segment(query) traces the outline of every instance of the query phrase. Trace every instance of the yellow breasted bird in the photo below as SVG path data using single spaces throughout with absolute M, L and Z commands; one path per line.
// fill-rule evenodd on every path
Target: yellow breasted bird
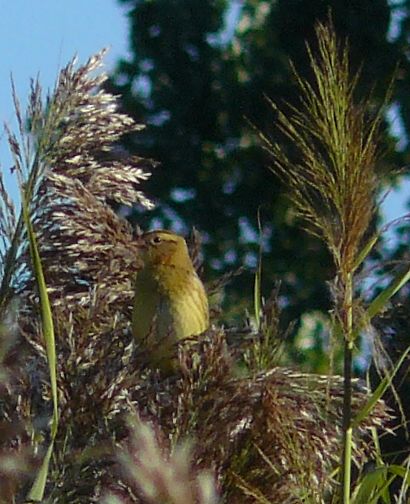
M 158 230 L 144 233 L 139 239 L 139 244 L 143 266 L 137 274 L 135 285 L 135 295 L 132 321 L 133 335 L 148 352 L 148 360 L 151 366 L 168 371 L 173 367 L 172 360 L 176 353 L 175 344 L 178 340 L 200 334 L 209 327 L 209 313 L 207 296 L 204 287 L 195 270 L 189 255 L 187 246 L 183 237 L 165 230 Z

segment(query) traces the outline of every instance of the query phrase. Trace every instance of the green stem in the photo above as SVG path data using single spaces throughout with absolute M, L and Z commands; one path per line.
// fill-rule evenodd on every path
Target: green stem
M 352 377 L 352 353 L 353 346 L 352 342 L 346 341 L 345 343 L 344 358 L 344 391 L 343 414 L 343 456 L 342 463 L 343 467 L 342 474 L 342 482 L 343 504 L 349 504 L 350 500 L 351 466 L 351 453 L 352 431 L 351 420 L 352 416 L 351 411 L 352 389 L 351 385 Z
M 344 349 L 344 390 L 343 413 L 343 445 L 342 468 L 342 486 L 343 504 L 350 504 L 351 470 L 352 434 L 352 363 L 354 342 L 353 341 L 353 277 L 351 273 L 348 273 L 346 279 L 343 312 L 343 330 L 345 342 Z

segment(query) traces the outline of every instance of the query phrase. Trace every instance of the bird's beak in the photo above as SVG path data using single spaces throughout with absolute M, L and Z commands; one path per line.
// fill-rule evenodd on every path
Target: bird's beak
M 145 241 L 142 236 L 138 236 L 136 240 L 136 245 L 139 249 L 143 250 L 147 249 L 147 245 Z

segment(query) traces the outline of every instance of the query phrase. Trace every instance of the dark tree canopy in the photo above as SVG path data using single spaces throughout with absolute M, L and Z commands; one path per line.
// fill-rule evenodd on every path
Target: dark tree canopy
M 372 92 L 375 105 L 380 105 L 398 63 L 400 80 L 393 97 L 400 105 L 403 117 L 408 118 L 409 99 L 404 90 L 408 82 L 408 63 L 404 59 L 409 19 L 386 0 L 278 0 L 274 1 L 242 0 L 119 0 L 128 10 L 130 29 L 130 56 L 119 62 L 110 83 L 111 88 L 122 95 L 124 109 L 138 120 L 148 124 L 145 133 L 127 139 L 127 149 L 161 162 L 145 190 L 159 201 L 156 212 L 137 217 L 139 224 L 148 226 L 152 220 L 165 227 L 181 226 L 184 231 L 195 225 L 205 236 L 206 264 L 215 271 L 222 271 L 242 265 L 255 266 L 258 242 L 257 211 L 261 207 L 264 235 L 263 275 L 266 293 L 275 278 L 282 278 L 282 291 L 290 319 L 307 310 L 328 308 L 329 295 L 324 283 L 332 274 L 331 261 L 323 245 L 300 229 L 279 182 L 268 169 L 270 161 L 263 151 L 250 123 L 271 135 L 276 135 L 274 114 L 266 102 L 264 94 L 276 102 L 286 101 L 298 105 L 290 59 L 303 77 L 309 76 L 306 52 L 306 41 L 314 46 L 314 28 L 316 21 L 327 19 L 330 9 L 338 36 L 349 39 L 353 71 L 361 69 L 359 92 L 365 96 Z M 386 129 L 384 144 L 388 153 L 386 165 L 390 167 L 402 162 L 404 154 L 395 153 Z M 251 297 L 249 276 L 237 281 L 236 298 Z M 394 10 L 395 37 L 388 36 Z

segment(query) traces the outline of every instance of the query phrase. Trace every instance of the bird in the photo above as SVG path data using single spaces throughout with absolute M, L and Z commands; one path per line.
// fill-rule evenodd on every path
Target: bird
M 136 275 L 134 303 L 132 315 L 132 329 L 133 335 L 136 340 L 146 352 L 148 362 L 150 366 L 168 372 L 175 369 L 176 343 L 181 340 L 199 335 L 209 328 L 209 311 L 207 295 L 203 284 L 194 268 L 185 239 L 181 236 L 172 232 L 161 229 L 144 233 L 138 239 L 137 245 L 143 265 Z

